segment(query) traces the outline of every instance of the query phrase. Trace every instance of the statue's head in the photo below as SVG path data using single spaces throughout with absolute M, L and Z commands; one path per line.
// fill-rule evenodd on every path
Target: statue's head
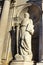
M 31 15 L 27 12 L 25 13 L 24 14 L 24 18 L 29 18 L 30 16 Z

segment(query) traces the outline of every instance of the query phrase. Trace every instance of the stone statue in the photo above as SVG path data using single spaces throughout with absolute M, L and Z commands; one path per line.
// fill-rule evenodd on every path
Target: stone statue
M 29 13 L 26 12 L 24 15 L 24 19 L 21 23 L 21 24 L 20 28 L 21 26 L 20 31 L 21 35 L 20 33 L 21 38 L 20 51 L 20 52 L 23 57 L 25 61 L 31 61 L 32 60 L 32 56 L 31 45 L 31 39 L 34 32 L 34 27 L 32 19 L 30 19 L 30 17 Z

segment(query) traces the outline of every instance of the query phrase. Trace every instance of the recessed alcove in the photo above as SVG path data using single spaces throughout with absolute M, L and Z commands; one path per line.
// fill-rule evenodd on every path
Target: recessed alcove
M 32 5 L 30 7 L 29 5 L 25 6 L 24 7 L 21 11 L 19 15 L 19 18 L 20 16 L 23 20 L 24 16 L 24 13 L 27 12 L 30 14 L 30 17 L 33 21 L 34 25 L 34 29 L 35 31 L 33 36 L 32 37 L 32 46 L 33 58 L 34 61 L 39 61 L 39 44 L 40 32 L 40 28 L 41 16 L 41 10 L 40 6 L 39 6 L 36 4 L 32 3 Z

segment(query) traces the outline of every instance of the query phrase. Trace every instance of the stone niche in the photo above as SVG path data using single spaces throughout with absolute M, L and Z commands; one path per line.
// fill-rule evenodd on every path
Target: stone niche
M 40 26 L 41 20 L 40 22 L 41 14 L 41 9 L 39 5 L 38 7 L 38 5 L 33 3 L 30 7 L 29 4 L 26 6 L 25 5 L 19 14 L 19 18 L 20 16 L 23 20 L 24 16 L 23 18 L 25 12 L 28 11 L 30 14 L 30 18 L 33 20 L 34 24 L 35 28 L 34 26 L 35 31 L 33 36 L 32 37 L 32 46 L 33 58 L 35 61 L 39 61 L 39 44 L 40 34 L 39 30 L 40 32 Z
M 34 24 L 35 28 L 34 26 L 35 31 L 33 36 L 32 37 L 32 48 L 33 56 L 33 60 L 37 62 L 39 61 L 39 44 L 40 34 L 39 36 L 40 32 L 40 27 L 41 19 L 40 21 L 41 14 L 41 10 L 40 6 L 39 6 L 35 3 L 36 4 L 32 3 L 28 3 L 28 4 L 23 6 L 23 7 L 20 8 L 20 7 L 17 8 L 18 14 L 18 15 L 22 20 L 24 18 L 24 14 L 25 12 L 29 12 L 30 14 L 30 18 L 33 20 Z M 32 61 L 30 62 L 16 62 L 14 61 L 10 64 L 12 65 L 16 64 L 14 65 L 20 65 L 18 64 L 23 65 L 28 65 L 26 64 L 30 65 L 34 65 Z
M 24 17 L 24 13 L 28 11 L 30 14 L 30 18 L 33 20 L 34 24 L 35 28 L 34 26 L 35 31 L 33 36 L 32 37 L 32 48 L 33 56 L 33 60 L 37 62 L 38 60 L 39 62 L 39 44 L 40 34 L 39 36 L 40 32 L 39 33 L 40 29 L 40 25 L 41 21 L 40 20 L 41 14 L 41 10 L 40 6 L 39 6 L 35 3 L 36 4 L 32 3 L 27 3 L 29 4 L 22 6 L 24 7 L 18 7 L 17 10 L 17 14 L 22 20 Z M 11 64 L 15 65 L 13 64 L 18 65 L 20 64 L 21 65 L 23 64 L 24 65 L 28 65 L 26 64 L 30 65 L 34 65 L 32 61 L 30 62 L 16 62 L 14 61 L 10 64 L 13 65 Z

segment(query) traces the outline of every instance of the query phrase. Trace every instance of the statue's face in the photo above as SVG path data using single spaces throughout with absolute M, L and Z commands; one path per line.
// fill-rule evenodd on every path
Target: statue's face
M 24 18 L 29 18 L 30 17 L 29 13 L 25 13 L 24 16 Z

